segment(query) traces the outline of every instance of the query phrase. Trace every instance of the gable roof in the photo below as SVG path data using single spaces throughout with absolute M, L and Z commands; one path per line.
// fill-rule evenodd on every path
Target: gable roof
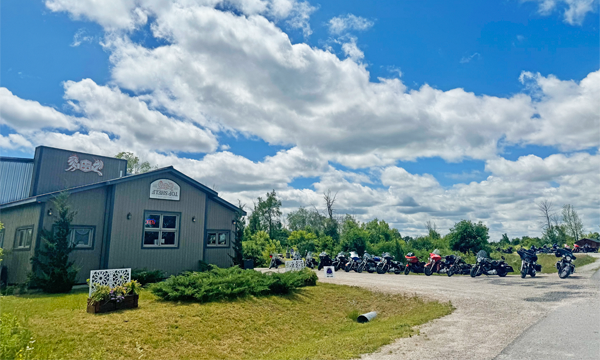
M 0 205 L 0 209 L 4 209 L 23 205 L 38 202 L 45 202 L 53 198 L 58 194 L 64 191 L 71 193 L 76 193 L 111 185 L 114 185 L 155 175 L 168 174 L 174 175 L 197 189 L 206 193 L 207 197 L 233 211 L 240 212 L 246 216 L 246 212 L 234 205 L 219 197 L 218 193 L 170 166 L 163 168 L 157 169 L 140 174 L 128 175 L 122 177 L 81 186 L 75 187 L 38 195 L 20 200 L 6 203 Z

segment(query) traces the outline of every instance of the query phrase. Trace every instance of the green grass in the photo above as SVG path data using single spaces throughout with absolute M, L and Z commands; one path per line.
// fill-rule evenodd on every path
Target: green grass
M 14 314 L 31 333 L 36 342 L 32 353 L 36 358 L 103 359 L 226 359 L 350 359 L 364 353 L 372 352 L 398 338 L 418 334 L 414 327 L 450 313 L 453 309 L 450 303 L 427 302 L 419 298 L 400 295 L 386 295 L 359 288 L 329 284 L 320 284 L 313 287 L 303 288 L 287 296 L 250 297 L 238 300 L 207 303 L 177 303 L 161 301 L 148 291 L 142 291 L 138 309 L 95 315 L 85 313 L 87 292 L 78 292 L 65 295 L 36 295 L 0 297 L 0 312 Z M 380 312 L 375 320 L 366 324 L 358 324 L 354 320 L 358 314 L 374 310 Z

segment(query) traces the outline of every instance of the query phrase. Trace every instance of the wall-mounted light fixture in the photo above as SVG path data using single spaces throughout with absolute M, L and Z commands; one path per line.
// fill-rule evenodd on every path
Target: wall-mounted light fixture
M 192 218 L 192 222 L 196 222 L 196 218 L 194 215 Z
M 127 220 L 130 220 L 132 216 L 133 215 L 129 212 L 126 217 L 127 217 Z
M 232 219 L 232 225 L 234 225 L 234 227 L 237 223 L 238 222 L 234 219 L 233 221 Z
M 53 213 L 52 209 L 48 209 L 47 214 L 48 216 L 52 216 L 53 214 Z

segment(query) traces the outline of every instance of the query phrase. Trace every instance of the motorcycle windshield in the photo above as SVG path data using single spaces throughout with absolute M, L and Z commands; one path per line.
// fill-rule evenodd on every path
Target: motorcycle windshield
M 484 259 L 488 258 L 487 253 L 486 251 L 482 250 L 480 250 L 477 254 L 476 256 L 478 260 L 480 259 Z

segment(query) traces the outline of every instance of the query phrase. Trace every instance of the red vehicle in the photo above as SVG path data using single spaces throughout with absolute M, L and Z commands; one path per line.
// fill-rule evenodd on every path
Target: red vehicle
M 584 252 L 583 251 L 583 250 L 579 245 L 575 244 L 574 245 L 572 251 L 574 253 Z
M 435 252 L 430 253 L 429 262 L 425 265 L 424 270 L 425 275 L 428 276 L 432 275 L 433 272 L 439 273 L 444 267 L 445 264 L 442 262 L 442 258 L 439 254 L 439 252 L 437 249 L 433 251 Z
M 407 263 L 404 271 L 405 275 L 408 275 L 411 271 L 415 273 L 423 273 L 425 264 L 424 262 L 419 261 L 417 257 L 416 257 L 413 252 L 409 253 L 404 257 L 407 259 Z

